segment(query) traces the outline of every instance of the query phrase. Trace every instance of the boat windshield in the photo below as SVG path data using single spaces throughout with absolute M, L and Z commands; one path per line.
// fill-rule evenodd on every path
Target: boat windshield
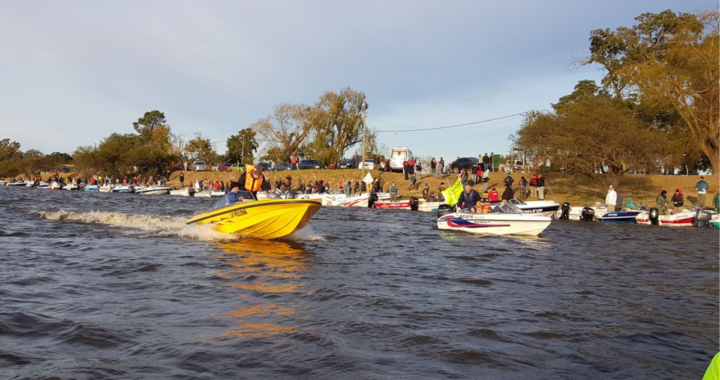
M 237 202 L 232 201 L 228 198 L 228 194 L 226 194 L 210 209 L 213 210 L 225 207 Z M 244 190 L 240 190 L 237 194 L 237 198 L 240 199 L 244 202 L 254 201 L 256 199 L 251 192 Z

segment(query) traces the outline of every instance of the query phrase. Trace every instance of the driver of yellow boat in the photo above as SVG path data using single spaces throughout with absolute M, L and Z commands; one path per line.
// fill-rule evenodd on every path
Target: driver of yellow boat
M 232 182 L 230 185 L 230 191 L 226 194 L 227 200 L 227 204 L 232 204 L 238 202 L 242 202 L 244 198 L 240 195 L 240 185 L 236 182 Z
M 255 167 L 257 166 L 246 164 L 246 173 L 239 178 L 238 183 L 240 189 L 248 190 L 256 197 L 258 192 L 261 188 L 262 184 L 265 180 L 265 179 L 262 173 L 262 167 Z

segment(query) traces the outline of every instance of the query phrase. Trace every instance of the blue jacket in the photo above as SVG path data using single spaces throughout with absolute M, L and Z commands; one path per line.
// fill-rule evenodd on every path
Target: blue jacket
M 462 192 L 457 202 L 458 208 L 466 208 L 477 205 L 477 202 L 481 200 L 481 198 L 478 192 L 474 190 L 471 190 L 470 193 Z
M 701 180 L 697 182 L 696 186 L 696 190 L 699 191 L 704 191 L 706 192 L 709 188 L 709 186 L 707 182 L 703 180 Z

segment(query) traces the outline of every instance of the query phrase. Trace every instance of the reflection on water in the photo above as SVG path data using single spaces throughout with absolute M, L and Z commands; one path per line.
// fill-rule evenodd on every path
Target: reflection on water
M 303 284 L 301 273 L 306 270 L 305 265 L 308 257 L 302 243 L 283 241 L 273 241 L 249 239 L 240 239 L 235 241 L 215 243 L 224 252 L 217 257 L 230 267 L 214 275 L 231 281 L 231 286 L 239 291 L 237 300 L 227 300 L 231 302 L 237 302 L 234 309 L 224 314 L 235 319 L 236 326 L 225 333 L 228 335 L 243 338 L 257 338 L 295 332 L 297 327 L 292 318 L 296 312 L 296 305 L 292 303 L 286 305 L 280 296 L 284 293 L 296 293 L 302 291 Z

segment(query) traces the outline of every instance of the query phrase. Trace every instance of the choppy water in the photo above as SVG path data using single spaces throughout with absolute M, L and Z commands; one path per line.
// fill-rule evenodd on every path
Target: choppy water
M 0 378 L 31 379 L 51 377 L 85 379 L 115 378 L 236 379 L 683 379 L 701 378 L 713 354 L 718 350 L 718 230 L 554 221 L 541 238 L 481 237 L 438 231 L 433 214 L 386 210 L 323 208 L 297 237 L 283 241 L 228 240 L 211 230 L 185 227 L 185 219 L 211 206 L 213 200 L 163 196 L 85 193 L 0 187 Z

